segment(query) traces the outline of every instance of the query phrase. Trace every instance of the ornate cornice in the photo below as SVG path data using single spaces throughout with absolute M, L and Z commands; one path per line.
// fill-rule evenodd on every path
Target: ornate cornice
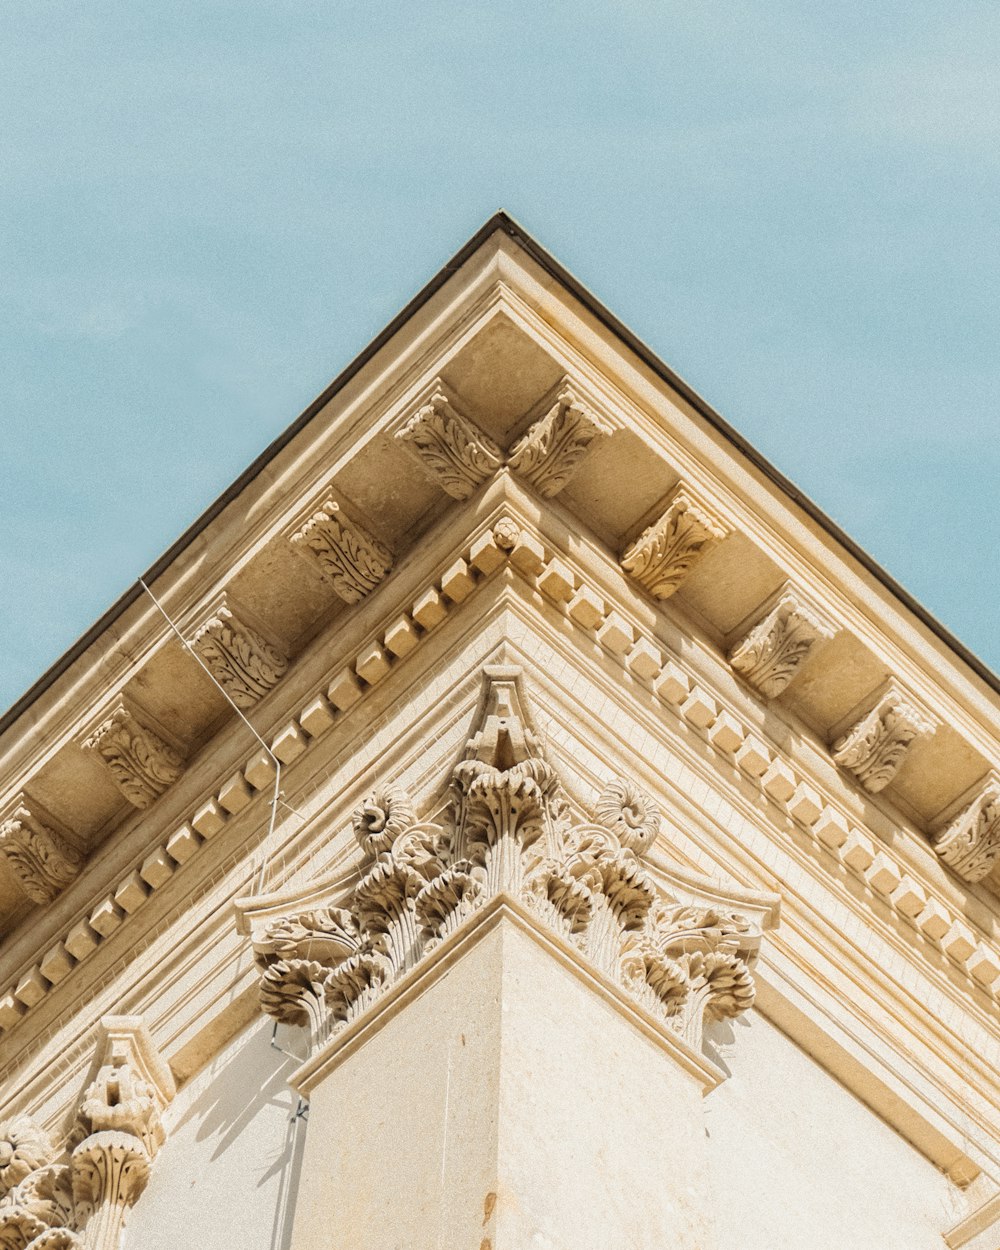
M 625 572 L 657 599 L 666 599 L 676 591 L 698 561 L 729 534 L 730 527 L 682 485 L 675 492 L 666 510 L 656 522 L 645 530 L 622 554 L 620 563 Z
M 81 747 L 105 766 L 115 784 L 127 800 L 139 809 L 146 809 L 178 779 L 184 769 L 184 760 L 179 750 L 167 741 L 164 732 L 152 727 L 151 718 L 139 712 L 120 694 L 96 719 L 96 725 L 82 738 Z
M 421 401 L 415 412 L 404 419 L 404 423 L 394 438 L 416 458 L 427 475 L 452 497 L 461 500 L 468 498 L 478 486 L 494 474 L 503 464 L 503 452 L 486 434 L 456 409 L 452 396 L 440 381 L 436 379 L 429 397 Z
M 915 890 L 905 859 L 890 863 L 884 847 L 877 858 L 872 838 L 859 827 L 838 786 L 833 790 L 746 722 L 737 709 L 726 709 L 717 688 L 705 688 L 702 676 L 682 657 L 664 658 L 658 638 L 608 609 L 601 584 L 586 581 L 581 567 L 574 565 L 570 576 L 577 589 L 570 599 L 549 598 L 570 626 L 597 640 L 606 657 L 650 686 L 662 714 L 672 714 L 702 735 L 726 778 L 736 765 L 742 778 L 754 786 L 760 802 L 787 813 L 815 841 L 819 859 L 837 877 L 845 870 L 858 879 L 866 912 L 888 908 L 914 920 L 913 937 L 936 968 L 942 949 L 975 984 L 1000 997 L 1000 979 L 991 984 L 991 960 L 1000 976 L 1000 955 L 984 933 L 977 936 L 971 956 L 959 915 L 924 876 Z M 91 913 L 66 930 L 37 965 L 21 968 L 0 995 L 0 1029 L 16 1029 L 66 976 L 89 966 L 89 958 L 130 916 L 216 838 L 229 816 L 273 791 L 274 768 L 267 756 L 257 750 L 234 776 L 228 777 L 189 808 L 186 817 L 115 890 L 97 895 Z M 393 619 L 379 636 L 385 658 L 394 665 L 417 654 L 459 604 L 448 592 L 456 569 L 479 585 L 507 564 L 537 586 L 567 576 L 566 554 L 545 544 L 542 536 L 504 511 L 462 549 L 462 556 L 441 575 L 414 595 L 410 610 Z M 294 718 L 278 723 L 267 737 L 272 750 L 284 760 L 295 758 L 289 751 L 313 750 L 391 668 L 370 671 L 363 663 L 365 651 L 340 656 L 333 677 L 301 697 Z M 875 867 L 880 889 L 871 886 Z
M 854 775 L 862 786 L 872 794 L 886 787 L 897 773 L 909 748 L 916 738 L 931 734 L 934 729 L 933 722 L 896 688 L 890 685 L 870 710 L 832 743 L 831 754 L 835 762 Z
M 44 904 L 52 901 L 77 875 L 82 867 L 83 857 L 80 851 L 52 826 L 51 818 L 42 814 L 27 796 L 19 794 L 5 815 L 0 815 L 0 854 L 6 859 L 25 894 L 35 903 Z
M 535 421 L 511 449 L 508 462 L 511 469 L 545 498 L 553 497 L 562 490 L 575 472 L 584 456 L 610 435 L 610 428 L 582 398 L 569 381 L 565 379 L 553 404 L 539 420 Z
M 452 773 L 447 822 L 420 822 L 405 792 L 391 785 L 380 789 L 355 812 L 354 829 L 362 850 L 361 879 L 339 905 L 295 907 L 252 927 L 254 952 L 261 969 L 262 1009 L 280 1021 L 307 1027 L 314 1048 L 355 1019 L 475 913 L 499 896 L 512 897 L 585 954 L 594 966 L 697 1049 L 706 1019 L 738 1016 L 752 1004 L 754 988 L 748 961 L 759 940 L 759 929 L 736 908 L 713 902 L 665 894 L 641 862 L 657 835 L 661 819 L 653 801 L 631 782 L 615 779 L 601 792 L 591 821 L 575 822 L 555 771 L 545 757 L 524 709 L 519 668 L 488 666 L 478 723 Z M 255 900 L 244 900 L 240 910 L 252 916 Z
M 292 547 L 305 557 L 332 586 L 338 595 L 349 604 L 358 603 L 381 583 L 391 569 L 393 561 L 392 553 L 361 526 L 347 519 L 340 504 L 332 498 L 326 498 L 290 536 Z
M 153 1047 L 144 1025 L 137 1017 L 109 1016 L 101 1021 L 98 1073 L 83 1095 L 69 1139 L 69 1155 L 63 1162 L 51 1139 L 29 1116 L 16 1116 L 0 1126 L 0 1245 L 7 1250 L 117 1250 L 126 1213 L 145 1189 L 152 1161 L 165 1137 L 160 1115 L 174 1094 L 173 1078 Z
M 775 603 L 748 632 L 729 651 L 729 662 L 733 669 L 766 698 L 774 698 L 781 694 L 819 644 L 831 638 L 833 631 L 818 611 L 797 592 L 787 587 Z
M 993 777 L 983 788 L 976 798 L 962 813 L 934 838 L 934 847 L 943 860 L 967 881 L 976 882 L 986 877 L 1000 860 L 1000 779 Z
M 217 605 L 195 631 L 192 640 L 193 647 L 237 706 L 244 710 L 251 707 L 272 689 L 285 673 L 288 664 L 287 657 L 269 641 L 223 596 Z

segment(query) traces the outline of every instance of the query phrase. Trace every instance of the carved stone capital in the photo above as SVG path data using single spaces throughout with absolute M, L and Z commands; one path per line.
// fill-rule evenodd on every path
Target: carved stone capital
M 328 497 L 290 537 L 291 543 L 331 584 L 338 595 L 349 604 L 357 603 L 377 587 L 392 567 L 392 553 L 361 526 L 348 520 L 339 503 Z
M 781 694 L 797 673 L 804 662 L 820 643 L 831 638 L 833 631 L 817 612 L 794 592 L 786 591 L 766 613 L 730 651 L 729 662 L 734 669 L 766 698 L 774 698 Z
M 70 1140 L 69 1163 L 56 1163 L 57 1152 L 49 1137 L 27 1116 L 17 1116 L 0 1126 L 0 1250 L 118 1250 L 124 1218 L 146 1186 L 152 1160 L 164 1137 L 160 1114 L 174 1093 L 174 1081 L 138 1017 L 106 1016 L 100 1026 L 97 1075 L 85 1093 Z
M 622 569 L 659 600 L 666 599 L 676 591 L 694 566 L 709 550 L 729 534 L 729 526 L 684 488 L 679 487 L 663 515 L 623 552 L 621 561 Z
M 934 847 L 943 860 L 967 881 L 976 882 L 986 878 L 1000 859 L 1000 781 L 994 779 L 990 781 L 968 807 L 962 813 L 934 838 Z
M 444 386 L 437 381 L 428 399 L 423 400 L 394 436 L 418 461 L 427 475 L 452 497 L 460 500 L 468 498 L 482 482 L 493 475 L 502 466 L 503 452 L 490 438 L 456 410 L 453 400 Z
M 287 669 L 287 658 L 256 629 L 224 597 L 193 634 L 192 645 L 217 680 L 240 709 L 250 708 L 276 685 Z
M 886 787 L 897 773 L 915 738 L 933 733 L 934 724 L 894 687 L 889 687 L 872 708 L 847 731 L 836 739 L 831 746 L 832 757 L 836 763 L 853 774 L 867 791 L 875 793 Z
M 318 906 L 315 891 L 301 911 L 284 898 L 280 910 L 261 899 L 261 923 L 254 923 L 255 899 L 237 904 L 249 927 L 261 975 L 261 1006 L 276 1019 L 307 1027 L 315 1047 L 356 1018 L 475 913 L 499 898 L 515 899 L 582 952 L 597 969 L 697 1048 L 705 1020 L 740 1014 L 753 1002 L 753 983 L 748 964 L 760 934 L 736 905 L 726 906 L 717 886 L 691 895 L 690 880 L 674 895 L 659 885 L 641 858 L 655 841 L 662 820 L 654 801 L 631 782 L 613 778 L 598 797 L 593 820 L 572 824 L 568 802 L 527 716 L 519 669 L 489 665 L 474 728 L 450 778 L 450 807 L 442 824 L 419 822 L 412 802 L 397 786 L 382 787 L 356 811 L 353 824 L 364 856 L 357 884 L 334 904 Z
M 52 901 L 79 873 L 83 862 L 83 855 L 37 811 L 32 811 L 33 803 L 21 794 L 6 814 L 0 818 L 0 854 L 6 859 L 24 892 L 33 902 L 44 904 Z
M 608 436 L 611 430 L 583 400 L 567 381 L 549 410 L 527 430 L 510 451 L 509 467 L 546 498 L 555 496 L 569 481 L 584 456 Z
M 81 746 L 105 765 L 117 787 L 128 801 L 140 809 L 147 809 L 183 772 L 184 760 L 179 751 L 165 740 L 165 736 L 151 725 L 149 717 L 140 714 L 120 695 L 104 712 L 95 726 L 83 739 Z
M 0 1124 L 0 1199 L 2 1199 L 33 1172 L 54 1160 L 57 1152 L 47 1132 L 38 1126 L 29 1115 L 17 1115 Z

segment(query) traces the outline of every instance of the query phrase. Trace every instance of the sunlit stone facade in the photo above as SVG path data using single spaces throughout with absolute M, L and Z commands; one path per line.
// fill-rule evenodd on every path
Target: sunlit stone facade
M 0 740 L 0 1246 L 16 1250 L 210 1250 L 603 1250 L 615 1246 L 704 1250 L 1000 1248 L 1000 689 L 995 681 L 523 232 L 495 217 L 232 490 L 3 721 Z

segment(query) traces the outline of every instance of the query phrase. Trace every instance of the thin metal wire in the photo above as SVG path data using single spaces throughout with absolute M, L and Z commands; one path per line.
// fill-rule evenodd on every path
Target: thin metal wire
M 267 860 L 265 851 L 271 840 L 276 820 L 277 806 L 281 800 L 280 793 L 281 763 L 263 738 L 201 658 L 171 618 L 163 606 L 140 576 L 137 581 L 155 605 L 183 646 L 192 656 L 254 736 L 275 766 L 275 778 L 268 829 L 261 851 L 261 865 L 257 888 L 258 893 L 262 891 Z

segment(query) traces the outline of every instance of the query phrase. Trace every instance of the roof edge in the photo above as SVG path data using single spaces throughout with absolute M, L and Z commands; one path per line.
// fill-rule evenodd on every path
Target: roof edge
M 195 520 L 140 577 L 147 585 L 155 580 L 311 421 L 363 367 L 391 340 L 398 331 L 496 231 L 501 231 L 513 239 L 546 272 L 564 286 L 583 306 L 775 484 L 825 530 L 996 693 L 1000 694 L 1000 677 L 952 633 L 865 550 L 711 406 L 506 212 L 498 209 L 404 307 L 330 383 Z M 0 717 L 0 736 L 144 593 L 137 579 Z

